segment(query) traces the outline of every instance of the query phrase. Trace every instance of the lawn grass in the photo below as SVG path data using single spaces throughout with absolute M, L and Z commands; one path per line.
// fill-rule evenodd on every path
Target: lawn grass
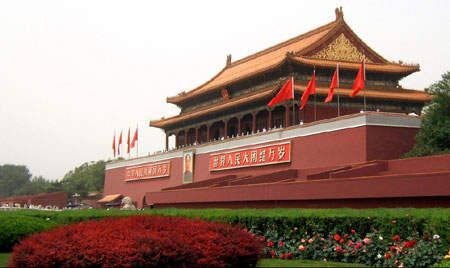
M 361 264 L 348 263 L 330 262 L 319 261 L 307 260 L 292 260 L 270 259 L 263 259 L 258 263 L 257 267 L 368 267 L 368 266 Z
M 291 260 L 269 259 L 263 259 L 258 263 L 257 267 L 369 267 L 361 264 L 346 263 L 332 262 L 317 261 L 307 260 Z M 9 258 L 11 254 L 9 253 L 0 253 L 0 267 L 6 267 Z
M 6 267 L 6 266 L 8 263 L 9 258 L 11 254 L 9 253 L 0 253 L 0 267 Z

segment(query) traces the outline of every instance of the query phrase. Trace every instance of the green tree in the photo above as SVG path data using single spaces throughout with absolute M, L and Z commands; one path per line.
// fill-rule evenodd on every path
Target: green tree
M 80 194 L 82 198 L 87 196 L 88 191 L 98 191 L 103 190 L 105 175 L 105 168 L 106 162 L 102 160 L 96 162 L 92 161 L 89 163 L 85 163 L 75 169 L 68 172 L 61 181 L 63 188 L 67 191 L 69 196 L 71 196 L 76 193 Z
M 421 127 L 420 131 L 416 137 L 416 143 L 413 149 L 404 156 L 407 157 L 412 157 L 432 155 L 442 154 L 446 154 L 450 153 L 450 71 L 449 71 L 442 75 L 442 80 L 435 83 L 425 90 L 428 93 L 435 95 L 428 105 L 425 106 L 424 111 L 425 115 Z
M 21 187 L 16 193 L 16 195 L 31 195 L 43 193 L 48 192 L 50 191 L 48 191 L 52 184 L 53 183 L 48 180 L 47 180 L 41 176 L 37 177 L 35 176 L 26 184 Z
M 23 186 L 30 182 L 31 175 L 27 167 L 23 165 L 13 165 L 7 164 L 0 167 L 0 198 L 8 197 L 16 195 L 20 190 Z

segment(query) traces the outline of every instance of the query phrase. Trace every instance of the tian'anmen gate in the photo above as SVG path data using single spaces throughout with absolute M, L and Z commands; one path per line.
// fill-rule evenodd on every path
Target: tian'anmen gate
M 234 62 L 229 55 L 225 66 L 218 74 L 202 85 L 188 92 L 182 92 L 176 96 L 167 98 L 167 102 L 177 105 L 181 110 L 180 115 L 150 122 L 150 126 L 161 128 L 165 131 L 167 136 L 176 135 L 176 147 L 250 133 L 260 132 L 276 127 L 284 127 L 331 118 L 338 116 L 337 101 L 339 92 L 340 115 L 359 113 L 363 107 L 363 91 L 353 99 L 349 97 L 364 54 L 366 63 L 366 106 L 368 111 L 396 112 L 405 113 L 420 113 L 425 101 L 430 100 L 430 96 L 421 91 L 404 89 L 399 86 L 399 80 L 410 74 L 420 70 L 419 65 L 411 65 L 389 62 L 374 51 L 361 40 L 357 36 L 344 21 L 342 10 L 336 10 L 336 20 L 326 25 Z M 295 78 L 295 107 L 293 110 L 291 101 L 270 109 L 267 104 L 277 93 L 292 74 Z M 316 99 L 311 96 L 305 109 L 300 111 L 300 98 L 313 74 L 315 68 L 316 74 Z M 339 64 L 340 89 L 336 91 L 332 103 L 324 103 L 337 63 Z
M 420 207 L 449 206 L 449 156 L 402 160 L 397 159 L 411 149 L 421 123 L 421 109 L 433 96 L 413 89 L 403 89 L 398 82 L 403 78 L 421 69 L 418 65 L 387 61 L 362 41 L 346 23 L 341 9 L 336 9 L 336 18 L 333 22 L 236 61 L 229 54 L 224 68 L 216 75 L 195 89 L 167 98 L 167 102 L 178 106 L 181 110 L 180 115 L 150 121 L 150 126 L 162 129 L 166 135 L 165 150 L 161 153 L 139 158 L 114 162 L 107 165 L 104 194 L 130 196 L 139 206 L 196 208 L 205 207 L 345 207 L 413 206 Z M 292 77 L 294 81 L 294 98 L 269 107 L 268 104 Z M 349 97 L 360 68 L 365 61 L 365 86 L 356 96 Z M 316 81 L 315 94 L 311 94 L 305 107 L 300 109 L 302 97 L 315 72 Z M 333 100 L 325 103 L 336 67 L 339 66 L 339 85 L 334 89 Z M 169 148 L 169 138 L 175 135 L 175 148 Z M 394 187 L 396 191 L 385 191 Z

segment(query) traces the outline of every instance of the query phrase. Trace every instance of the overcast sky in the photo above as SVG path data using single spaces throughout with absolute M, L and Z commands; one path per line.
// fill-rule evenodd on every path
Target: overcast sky
M 59 180 L 69 171 L 85 162 L 112 158 L 112 140 L 114 132 L 133 130 L 139 125 L 139 156 L 163 149 L 165 137 L 162 131 L 148 126 L 150 120 L 176 115 L 180 112 L 174 105 L 166 103 L 166 97 L 193 89 L 208 80 L 225 66 L 227 54 L 232 54 L 233 61 L 249 55 L 335 20 L 334 8 L 343 6 L 344 18 L 356 34 L 375 51 L 388 60 L 420 64 L 421 71 L 401 80 L 403 88 L 422 90 L 439 79 L 450 67 L 450 1 L 228 1 L 53 1 L 0 1 L 0 165 L 7 164 L 26 165 L 34 176 L 41 176 L 53 180 Z

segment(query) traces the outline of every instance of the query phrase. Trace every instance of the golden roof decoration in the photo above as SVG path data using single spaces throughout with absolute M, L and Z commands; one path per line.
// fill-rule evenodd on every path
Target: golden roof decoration
M 318 58 L 339 61 L 337 60 L 353 61 L 357 62 L 361 61 L 363 57 L 363 53 L 354 45 L 352 43 L 342 32 L 337 38 L 326 47 L 312 56 L 313 57 Z M 366 57 L 366 63 L 373 63 L 373 61 Z

